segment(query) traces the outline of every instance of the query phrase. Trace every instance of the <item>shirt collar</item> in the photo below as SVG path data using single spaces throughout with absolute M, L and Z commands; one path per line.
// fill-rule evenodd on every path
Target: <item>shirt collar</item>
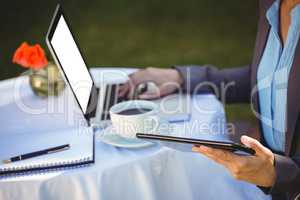
M 280 1 L 282 0 L 275 0 L 269 9 L 267 10 L 266 17 L 271 27 L 278 31 L 279 27 L 279 17 Z M 300 20 L 300 4 L 297 4 L 291 11 L 291 19 L 292 17 L 291 23 L 295 22 L 295 21 L 299 22 Z M 294 20 L 295 19 L 297 20 Z
M 297 4 L 291 11 L 291 24 L 299 24 L 300 20 L 300 4 Z
M 272 25 L 270 26 L 276 30 L 280 29 L 279 28 L 279 14 L 280 0 L 276 0 L 267 11 L 266 16 L 267 19 L 269 24 Z

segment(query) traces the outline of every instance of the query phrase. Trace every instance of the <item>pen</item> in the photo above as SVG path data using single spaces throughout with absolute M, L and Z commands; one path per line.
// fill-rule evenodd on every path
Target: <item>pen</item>
M 53 153 L 55 153 L 63 151 L 70 149 L 70 145 L 68 144 L 64 144 L 66 145 L 62 145 L 46 149 L 21 155 L 12 157 L 6 160 L 3 160 L 3 163 L 7 164 L 10 163 L 23 160 L 32 158 L 36 157 Z

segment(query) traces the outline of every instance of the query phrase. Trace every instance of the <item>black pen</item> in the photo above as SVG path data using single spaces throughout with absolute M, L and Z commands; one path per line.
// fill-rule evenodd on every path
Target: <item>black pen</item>
M 64 144 L 66 145 L 62 145 L 46 149 L 21 155 L 9 158 L 10 159 L 4 160 L 3 159 L 3 163 L 7 164 L 10 163 L 27 159 L 36 157 L 53 153 L 64 151 L 70 149 L 70 145 L 68 144 Z

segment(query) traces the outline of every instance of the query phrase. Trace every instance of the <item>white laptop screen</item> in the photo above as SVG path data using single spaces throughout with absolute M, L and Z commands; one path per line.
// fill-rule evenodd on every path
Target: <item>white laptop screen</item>
M 74 93 L 83 112 L 86 113 L 92 88 L 93 81 L 89 73 L 85 63 L 66 22 L 63 16 L 61 15 L 56 28 L 54 32 L 53 31 L 53 36 L 50 42 L 65 75 Z

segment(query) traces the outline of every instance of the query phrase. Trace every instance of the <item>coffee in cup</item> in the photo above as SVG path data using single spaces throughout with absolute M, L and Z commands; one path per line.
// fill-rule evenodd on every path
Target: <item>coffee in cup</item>
M 116 133 L 123 137 L 128 138 L 135 138 L 137 133 L 154 133 L 158 129 L 159 123 L 159 110 L 158 106 L 154 103 L 149 101 L 139 100 L 128 101 L 119 103 L 115 105 L 110 108 L 110 116 L 112 123 L 114 129 Z

